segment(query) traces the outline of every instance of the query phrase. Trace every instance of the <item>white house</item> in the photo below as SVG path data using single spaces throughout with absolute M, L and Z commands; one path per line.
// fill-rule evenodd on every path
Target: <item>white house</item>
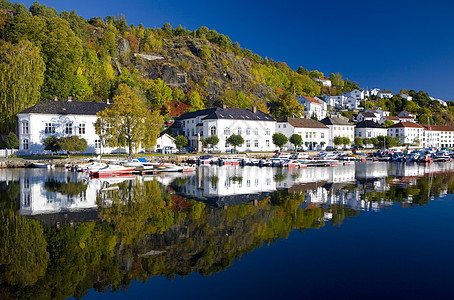
M 311 150 L 320 150 L 325 148 L 328 142 L 329 138 L 329 129 L 326 125 L 322 123 L 312 119 L 302 118 L 287 118 L 283 121 L 277 122 L 276 127 L 276 132 L 281 133 L 290 138 L 293 134 L 297 134 L 301 136 L 303 141 L 303 148 Z M 294 149 L 294 145 L 289 142 L 285 146 L 289 149 Z
M 373 121 L 367 120 L 360 122 L 356 124 L 355 129 L 355 137 L 368 138 L 375 138 L 379 136 L 386 136 L 387 134 L 387 128 L 384 127 Z
M 316 78 L 312 78 L 312 80 L 322 83 L 323 86 L 326 86 L 331 87 L 332 85 L 332 84 L 331 80 L 327 79 Z
M 412 101 L 412 97 L 407 94 L 401 94 L 400 97 L 403 97 L 401 98 L 405 99 L 409 101 Z
M 377 115 L 369 111 L 362 111 L 358 113 L 357 120 L 358 122 L 367 121 L 372 121 L 378 123 L 379 123 L 380 119 L 379 115 Z
M 424 146 L 427 147 L 454 147 L 454 128 L 449 126 L 441 125 L 434 125 L 420 124 L 424 127 L 425 131 L 426 142 Z
M 374 88 L 370 90 L 369 91 L 370 96 L 377 96 L 380 91 L 380 89 L 378 88 Z
M 198 147 L 198 140 L 215 135 L 219 138 L 219 143 L 213 147 L 215 150 L 227 152 L 235 148 L 225 142 L 233 134 L 237 134 L 242 136 L 244 140 L 244 144 L 237 146 L 237 150 L 242 151 L 273 151 L 278 148 L 272 143 L 272 136 L 275 132 L 276 126 L 276 122 L 271 116 L 256 109 L 255 107 L 251 110 L 247 109 L 227 108 L 225 106 L 222 108 L 211 108 L 183 114 L 175 119 L 175 127 L 176 133 L 185 135 L 189 141 L 189 146 L 196 148 Z
M 382 99 L 385 98 L 392 98 L 393 96 L 392 92 L 388 90 L 380 90 L 377 95 L 378 97 Z
M 448 105 L 446 101 L 432 97 L 429 98 L 433 101 L 436 101 L 440 103 L 442 106 L 447 107 Z
M 346 92 L 342 93 L 342 95 L 348 98 L 349 97 L 359 100 L 364 100 L 365 98 L 365 94 L 364 90 L 360 89 L 355 89 L 355 90 L 348 92 Z
M 336 117 L 328 117 L 320 121 L 322 123 L 328 127 L 329 128 L 328 141 L 327 146 L 334 146 L 334 138 L 339 136 L 340 137 L 345 137 L 349 138 L 352 143 L 354 141 L 355 133 L 355 125 L 351 124 L 344 120 Z
M 44 149 L 43 141 L 50 136 L 55 136 L 56 138 L 67 137 L 75 135 L 87 141 L 87 149 L 83 152 L 88 153 L 100 153 L 101 149 L 100 137 L 96 134 L 94 124 L 97 119 L 96 113 L 108 108 L 109 103 L 95 102 L 72 101 L 70 96 L 67 101 L 57 100 L 46 100 L 24 110 L 17 114 L 19 130 L 19 154 L 38 154 L 43 153 Z M 102 147 L 102 153 L 111 153 L 114 149 Z
M 410 122 L 400 122 L 388 127 L 387 128 L 387 135 L 397 139 L 402 143 L 412 145 L 423 145 L 425 141 L 425 131 L 423 126 Z
M 175 141 L 175 140 L 173 137 L 166 133 L 163 134 L 161 134 L 157 139 L 156 144 L 153 148 L 154 153 L 155 152 L 159 149 L 162 149 L 166 147 L 172 147 L 176 148 Z
M 409 116 L 415 118 L 416 118 L 416 115 L 411 113 L 407 111 L 402 111 L 398 113 L 397 116 L 400 117 L 405 116 Z
M 359 109 L 360 105 L 360 100 L 355 98 L 349 97 L 343 101 L 343 103 L 342 107 L 349 110 L 354 110 Z
M 314 98 L 303 96 L 298 96 L 297 98 L 298 102 L 304 106 L 304 115 L 306 118 L 310 118 L 315 115 L 316 116 L 318 120 L 320 120 L 326 117 L 327 110 L 327 106 L 325 102 L 322 100 L 318 98 Z
M 332 107 L 333 108 L 340 109 L 344 108 L 344 103 L 347 99 L 347 97 L 342 95 L 338 95 L 334 96 L 323 95 L 322 97 L 323 97 L 328 106 Z

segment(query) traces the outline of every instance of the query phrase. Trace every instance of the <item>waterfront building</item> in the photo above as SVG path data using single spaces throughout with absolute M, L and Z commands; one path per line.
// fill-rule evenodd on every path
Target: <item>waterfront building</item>
M 454 128 L 449 126 L 443 125 L 433 125 L 421 124 L 425 130 L 425 136 L 426 140 L 425 147 L 435 147 L 437 148 L 454 147 Z
M 387 129 L 384 127 L 373 121 L 367 120 L 360 122 L 356 124 L 355 129 L 355 137 L 368 138 L 374 138 L 380 136 L 386 136 L 387 134 Z
M 58 100 L 56 97 L 54 100 L 46 100 L 24 110 L 17 114 L 18 122 L 19 154 L 23 155 L 30 154 L 40 154 L 44 152 L 44 147 L 43 143 L 46 138 L 50 136 L 61 137 L 69 137 L 75 135 L 87 141 L 87 147 L 84 152 L 87 153 L 100 153 L 101 149 L 103 153 L 111 153 L 114 149 L 106 147 L 101 147 L 100 139 L 95 130 L 94 124 L 97 119 L 97 113 L 107 108 L 110 103 L 97 102 L 72 101 L 71 97 L 68 97 L 67 101 Z
M 329 138 L 329 128 L 324 124 L 318 121 L 312 119 L 300 118 L 286 118 L 282 121 L 278 121 L 276 125 L 276 132 L 281 133 L 290 138 L 292 134 L 297 134 L 301 136 L 303 141 L 302 148 L 310 150 L 321 150 L 325 148 L 328 142 Z M 289 142 L 284 146 L 290 149 L 294 149 L 294 145 Z
M 237 150 L 242 151 L 273 151 L 278 148 L 272 143 L 272 136 L 275 132 L 276 128 L 276 122 L 271 116 L 255 108 L 251 109 L 227 108 L 225 105 L 223 108 L 211 108 L 183 114 L 175 119 L 174 128 L 174 133 L 183 135 L 187 137 L 189 142 L 188 146 L 198 148 L 200 140 L 216 135 L 219 139 L 219 143 L 214 146 L 214 151 L 225 152 L 231 151 L 234 147 L 230 145 L 225 141 L 233 134 L 237 134 L 242 136 L 245 142 L 241 145 L 237 146 Z
M 425 132 L 424 127 L 418 124 L 411 122 L 400 122 L 388 127 L 387 128 L 387 135 L 397 139 L 401 143 L 411 145 L 415 145 L 419 146 L 425 144 Z
M 341 137 L 345 137 L 349 138 L 352 143 L 354 141 L 355 133 L 355 125 L 351 124 L 344 120 L 340 118 L 334 117 L 328 117 L 320 121 L 320 122 L 327 126 L 329 129 L 327 146 L 334 146 L 334 138 L 338 136 Z

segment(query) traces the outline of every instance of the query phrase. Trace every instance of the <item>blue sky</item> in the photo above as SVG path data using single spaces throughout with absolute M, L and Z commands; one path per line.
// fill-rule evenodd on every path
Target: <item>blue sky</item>
M 80 15 L 87 19 L 92 17 L 123 14 L 129 24 L 142 24 L 147 27 L 158 28 L 168 22 L 174 27 L 181 25 L 190 30 L 205 26 L 230 37 L 233 42 L 239 42 L 243 48 L 247 48 L 262 56 L 285 62 L 294 70 L 301 66 L 311 70 L 317 69 L 326 75 L 337 72 L 359 83 L 361 87 L 376 87 L 397 92 L 402 88 L 426 91 L 432 96 L 446 100 L 454 100 L 451 85 L 454 81 L 454 24 L 451 19 L 454 12 L 454 0 L 422 1 L 418 0 L 348 1 L 327 0 L 323 1 L 306 0 L 294 1 L 244 1 L 233 0 L 227 1 L 147 0 L 111 1 L 81 0 L 76 1 L 58 0 L 41 0 L 39 3 L 54 7 L 58 12 L 75 10 Z M 17 1 L 29 7 L 34 1 Z

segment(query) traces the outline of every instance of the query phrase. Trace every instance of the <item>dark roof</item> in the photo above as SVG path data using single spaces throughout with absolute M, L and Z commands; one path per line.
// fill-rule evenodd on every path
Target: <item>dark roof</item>
M 287 117 L 283 122 L 287 122 L 291 125 L 296 128 L 328 128 L 326 125 L 318 121 L 312 119 L 300 118 L 291 118 Z
M 205 116 L 209 115 L 214 112 L 217 108 L 208 108 L 210 109 L 205 109 L 192 112 L 185 113 L 174 119 L 177 121 L 178 120 L 190 119 L 195 118 L 201 116 Z
M 30 107 L 18 113 L 19 114 L 43 114 L 72 115 L 96 115 L 97 112 L 102 111 L 107 108 L 109 104 L 102 102 L 89 102 L 79 101 L 45 100 Z
M 356 124 L 356 128 L 380 128 L 387 129 L 377 123 L 373 121 L 367 120 L 363 121 L 362 121 Z
M 420 124 L 426 129 L 424 130 L 437 131 L 454 131 L 454 128 L 449 126 L 443 125 L 430 125 L 430 126 L 426 124 Z
M 376 118 L 376 115 L 374 113 L 370 112 L 360 112 L 360 114 L 364 117 L 369 117 Z
M 340 118 L 336 117 L 327 117 L 323 119 L 320 122 L 326 125 L 353 125 L 348 122 Z
M 271 116 L 258 110 L 254 114 L 253 110 L 248 109 L 230 108 L 215 108 L 217 109 L 202 120 L 217 119 L 223 119 L 246 120 L 270 121 L 275 121 Z

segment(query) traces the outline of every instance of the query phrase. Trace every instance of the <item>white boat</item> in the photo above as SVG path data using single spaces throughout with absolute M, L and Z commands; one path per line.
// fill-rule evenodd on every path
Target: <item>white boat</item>
M 119 165 L 107 165 L 107 166 L 96 171 L 94 171 L 90 172 L 90 175 L 94 177 L 103 177 L 116 176 L 126 174 L 131 174 L 135 169 L 135 167 L 127 167 Z
M 54 166 L 52 164 L 48 163 L 47 164 L 45 163 L 33 163 L 34 167 L 39 168 L 53 168 Z
M 120 162 L 121 165 L 131 167 L 141 167 L 148 162 L 146 160 L 145 158 L 136 158 L 134 159 L 129 159 L 125 161 Z

